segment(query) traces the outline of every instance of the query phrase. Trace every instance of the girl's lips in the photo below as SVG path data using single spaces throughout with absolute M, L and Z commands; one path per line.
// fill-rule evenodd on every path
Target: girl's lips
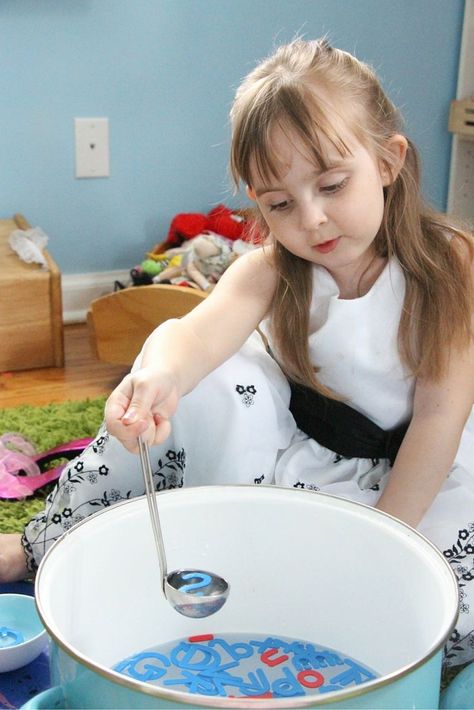
M 315 249 L 321 253 L 328 253 L 335 249 L 341 237 L 337 237 L 337 238 L 324 242 L 314 246 Z

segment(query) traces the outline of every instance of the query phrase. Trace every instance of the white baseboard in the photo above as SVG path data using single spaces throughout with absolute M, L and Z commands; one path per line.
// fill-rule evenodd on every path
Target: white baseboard
M 92 300 L 114 291 L 114 282 L 117 280 L 126 284 L 130 281 L 130 275 L 129 271 L 116 270 L 105 272 L 95 272 L 80 274 L 62 275 L 61 279 L 62 287 L 63 315 L 63 321 L 65 324 L 85 322 L 87 311 Z

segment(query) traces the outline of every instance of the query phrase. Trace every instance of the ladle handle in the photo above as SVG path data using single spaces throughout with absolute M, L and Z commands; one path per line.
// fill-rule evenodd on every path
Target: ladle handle
M 153 476 L 150 459 L 148 446 L 139 435 L 138 443 L 147 500 L 154 537 L 158 554 L 162 577 L 162 586 L 164 592 L 164 586 L 167 574 L 167 564 L 156 498 L 153 482 Z

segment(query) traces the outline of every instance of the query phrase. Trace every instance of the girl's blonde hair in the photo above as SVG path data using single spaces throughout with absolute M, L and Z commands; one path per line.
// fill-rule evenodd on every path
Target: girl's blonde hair
M 373 69 L 346 52 L 331 47 L 325 39 L 306 41 L 298 39 L 278 50 L 249 74 L 238 89 L 231 113 L 232 131 L 231 172 L 237 186 L 242 181 L 251 187 L 255 170 L 264 181 L 279 173 L 278 157 L 272 149 L 272 136 L 276 126 L 299 137 L 318 166 L 325 170 L 327 161 L 319 138 L 324 135 L 343 157 L 351 153 L 335 129 L 335 111 L 359 142 L 389 169 L 393 169 L 393 156 L 386 146 L 390 137 L 401 132 L 403 123 L 398 111 L 385 94 Z M 420 191 L 419 155 L 409 140 L 406 160 L 395 180 L 386 188 L 383 220 L 374 243 L 377 255 L 388 258 L 395 256 L 403 268 L 406 279 L 406 294 L 399 330 L 399 349 L 403 361 L 416 376 L 436 380 L 445 372 L 450 351 L 468 345 L 472 337 L 473 288 L 471 270 L 474 254 L 473 235 L 456 227 L 444 216 L 436 213 L 423 202 Z M 329 393 L 317 380 L 308 349 L 309 310 L 312 290 L 312 264 L 292 254 L 276 241 L 272 253 L 279 278 L 272 308 L 271 333 L 283 367 L 291 379 Z M 268 237 L 268 228 L 260 217 L 259 229 Z

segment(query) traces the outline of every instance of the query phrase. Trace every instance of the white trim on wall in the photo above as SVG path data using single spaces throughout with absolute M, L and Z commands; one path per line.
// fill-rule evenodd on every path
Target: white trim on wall
M 114 283 L 117 280 L 125 284 L 129 284 L 130 278 L 129 271 L 115 270 L 116 271 L 96 272 L 81 274 L 62 275 L 61 281 L 62 285 L 63 317 L 63 322 L 66 324 L 82 322 L 86 321 L 86 314 L 92 300 L 114 291 Z

